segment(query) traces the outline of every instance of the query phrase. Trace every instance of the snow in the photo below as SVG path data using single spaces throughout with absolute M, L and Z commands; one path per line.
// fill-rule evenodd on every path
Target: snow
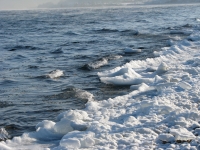
M 174 135 L 176 140 L 184 141 L 188 141 L 193 139 L 196 138 L 193 133 L 189 132 L 187 129 L 183 128 L 180 128 L 176 129 L 171 129 L 170 132 L 173 136 Z
M 13 149 L 50 149 L 54 150 L 67 149 L 138 149 L 192 149 L 197 150 L 200 146 L 200 126 L 199 122 L 200 118 L 200 78 L 199 74 L 200 70 L 200 32 L 196 29 L 186 40 L 180 41 L 175 43 L 169 47 L 165 47 L 160 51 L 156 52 L 156 58 L 149 58 L 145 60 L 140 60 L 132 61 L 122 66 L 106 71 L 97 73 L 102 83 L 102 84 L 125 85 L 130 85 L 130 92 L 125 95 L 100 101 L 93 100 L 93 95 L 88 92 L 86 98 L 89 94 L 90 99 L 87 103 L 85 108 L 81 110 L 68 110 L 58 115 L 56 121 L 45 120 L 37 124 L 35 132 L 25 133 L 21 136 L 0 143 L 0 149 L 6 150 Z M 57 77 L 56 73 L 61 74 L 63 73 L 54 72 L 51 77 Z M 85 96 L 80 91 L 80 97 Z M 44 140 L 46 144 L 39 144 Z
M 164 142 L 174 142 L 175 141 L 175 137 L 171 134 L 165 133 L 161 134 L 158 136 L 158 139 Z
M 4 128 L 0 128 L 0 141 L 3 140 L 7 139 L 8 137 L 9 139 L 9 134 L 8 133 Z

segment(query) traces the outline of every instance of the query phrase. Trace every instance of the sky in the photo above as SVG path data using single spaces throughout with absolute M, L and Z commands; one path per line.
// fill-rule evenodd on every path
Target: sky
M 79 3 L 79 5 L 87 5 L 90 3 L 92 3 L 92 5 L 107 3 L 113 3 L 125 2 L 140 3 L 144 2 L 157 3 L 173 3 L 180 3 L 187 2 L 185 3 L 192 2 L 200 2 L 200 0 L 0 0 L 0 10 L 26 9 L 31 9 L 38 8 L 38 6 L 47 7 L 62 7 L 73 6 Z
M 61 0 L 0 0 L 0 10 L 15 9 L 28 9 L 37 8 L 37 6 L 44 3 L 51 2 L 57 3 Z

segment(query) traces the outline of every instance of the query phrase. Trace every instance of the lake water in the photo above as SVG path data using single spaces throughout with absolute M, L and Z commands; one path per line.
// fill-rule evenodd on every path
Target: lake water
M 200 16 L 199 5 L 183 5 L 179 6 L 151 6 L 90 8 L 60 9 L 46 10 L 0 11 L 0 96 L 0 115 L 1 113 L 0 127 L 8 131 L 10 138 L 20 135 L 25 132 L 34 131 L 37 123 L 43 120 L 54 120 L 59 113 L 71 109 L 83 109 L 88 99 L 88 92 L 94 95 L 93 100 L 99 101 L 125 94 L 130 91 L 128 86 L 118 86 L 106 85 L 100 81 L 96 73 L 108 70 L 124 64 L 132 60 L 141 60 L 154 57 L 153 51 L 161 51 L 162 47 L 170 46 L 171 41 L 178 41 L 189 35 L 191 30 L 199 23 L 197 20 Z M 65 74 L 57 78 L 50 78 L 49 73 L 55 70 L 61 70 Z M 123 51 L 127 48 L 142 49 L 142 53 L 134 53 L 128 54 Z M 87 95 L 81 97 L 81 93 Z

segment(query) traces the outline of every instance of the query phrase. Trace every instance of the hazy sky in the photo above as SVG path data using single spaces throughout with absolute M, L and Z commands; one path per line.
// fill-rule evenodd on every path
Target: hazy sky
M 38 5 L 44 3 L 51 2 L 56 3 L 60 1 L 61 0 L 0 0 L 0 7 L 1 11 L 3 9 L 26 9 L 37 8 Z
M 133 1 L 131 2 L 138 1 L 136 2 L 145 1 L 149 1 L 147 0 L 0 0 L 0 10 L 15 9 L 28 9 L 37 8 L 38 6 L 39 5 L 49 3 L 49 2 L 55 4 L 55 6 L 58 4 L 63 5 L 61 4 L 65 4 L 77 2 L 77 1 L 82 3 L 87 2 L 107 2 L 111 1 L 111 2 L 128 1 Z
M 200 0 L 0 0 L 0 10 L 15 9 L 30 9 L 39 7 L 37 6 L 43 4 L 45 4 L 41 6 L 51 6 L 60 7 L 60 6 L 64 7 L 70 5 L 71 3 L 75 3 L 77 2 L 81 3 L 85 3 L 106 2 L 123 2 L 128 1 L 134 3 L 142 2 L 159 3 L 172 3 L 176 2 L 180 3 L 187 2 L 185 3 L 196 2 L 200 2 Z M 50 3 L 52 4 L 47 4 Z

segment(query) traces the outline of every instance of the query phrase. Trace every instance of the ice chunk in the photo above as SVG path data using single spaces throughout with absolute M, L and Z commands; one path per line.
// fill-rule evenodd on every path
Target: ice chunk
M 180 82 L 179 82 L 178 86 L 179 85 L 182 89 L 189 90 L 193 87 L 188 83 L 184 81 Z
M 103 82 L 103 83 L 117 85 L 129 85 L 140 84 L 144 82 L 145 83 L 152 83 L 153 81 L 153 79 L 149 78 L 133 78 L 125 76 L 125 77 L 118 76 L 116 77 L 103 77 L 99 79 Z
M 126 74 L 131 76 L 132 77 L 140 77 L 142 76 L 137 73 L 131 68 L 123 68 L 117 67 L 117 68 L 110 71 L 101 72 L 101 74 L 99 71 L 98 76 L 101 77 L 111 77 L 120 76 Z
M 155 86 L 155 88 L 159 91 L 160 91 L 165 88 L 170 87 L 176 84 L 172 82 L 173 83 L 160 83 Z
M 8 147 L 6 144 L 2 143 L 0 143 L 0 149 L 3 150 L 12 150 L 12 148 Z
M 159 66 L 157 70 L 156 69 L 156 74 L 159 74 L 157 75 L 162 74 L 168 71 L 169 69 L 169 68 L 165 62 L 162 62 Z
M 8 133 L 4 128 L 0 128 L 0 141 L 3 141 L 9 138 L 9 134 Z
M 90 147 L 94 145 L 95 145 L 95 140 L 91 137 L 86 137 L 82 139 L 81 142 L 81 147 L 86 148 Z
M 175 141 L 175 137 L 171 134 L 165 133 L 163 133 L 159 135 L 158 138 L 160 140 L 164 142 L 174 142 Z
M 54 127 L 55 123 L 56 122 L 45 120 L 44 120 L 36 125 L 36 129 L 40 128 L 51 129 Z
M 64 147 L 68 149 L 78 149 L 82 146 L 81 145 L 80 141 L 76 138 L 69 138 L 67 139 L 62 139 L 60 142 L 60 146 Z
M 88 131 L 84 132 L 74 131 L 69 133 L 64 136 L 63 137 L 60 142 L 60 145 L 61 147 L 65 147 L 69 149 L 73 149 L 86 148 L 93 147 L 91 146 L 95 145 L 95 141 L 94 136 L 96 135 L 92 132 L 86 132 Z
M 134 116 L 130 116 L 124 119 L 124 124 L 127 125 L 134 125 L 139 123 L 139 122 Z
M 127 85 L 140 84 L 144 82 L 145 83 L 153 82 L 153 79 L 149 78 L 144 78 L 139 74 L 135 72 L 132 68 L 126 67 L 128 68 L 119 68 L 112 70 L 108 72 L 106 72 L 98 73 L 99 76 L 101 81 L 107 84 L 122 85 Z
M 62 70 L 55 70 L 51 72 L 47 75 L 47 76 L 53 79 L 56 78 L 63 76 L 64 74 Z
M 196 137 L 192 134 L 194 133 L 189 132 L 186 128 L 179 128 L 177 129 L 172 129 L 171 128 L 170 133 L 175 136 L 175 140 L 186 141 L 194 139 Z
M 90 120 L 90 118 L 88 116 L 87 112 L 80 110 L 70 110 L 66 111 L 62 113 L 57 116 L 57 120 L 59 121 L 63 118 L 65 118 L 69 120 Z
M 142 83 L 138 85 L 132 85 L 131 84 L 130 89 L 133 90 L 145 91 L 150 88 L 149 87 L 147 84 L 143 83 Z
M 88 125 L 84 122 L 80 120 L 76 121 L 72 121 L 71 124 L 70 124 L 73 129 L 73 130 L 84 131 L 88 128 Z
M 65 135 L 67 133 L 74 130 L 73 129 L 71 126 L 71 121 L 70 121 L 67 119 L 61 119 L 61 121 L 57 122 L 54 126 L 54 132 L 58 133 L 59 134 Z

